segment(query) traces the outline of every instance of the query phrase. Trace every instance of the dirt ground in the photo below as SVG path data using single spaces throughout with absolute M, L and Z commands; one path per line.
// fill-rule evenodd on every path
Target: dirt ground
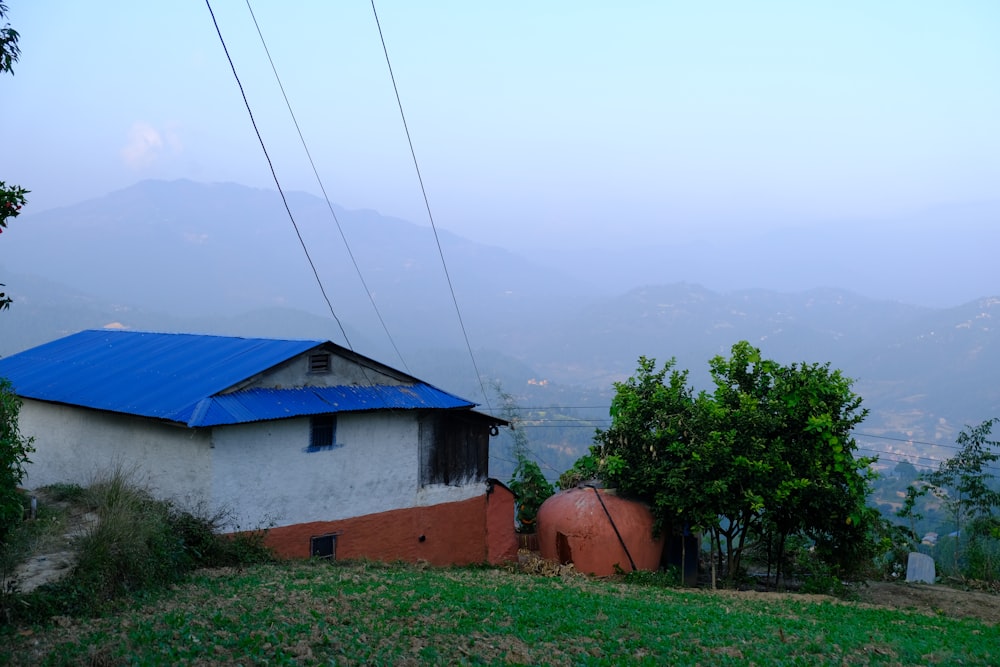
M 715 594 L 749 598 L 773 598 L 777 596 L 803 600 L 834 600 L 848 604 L 895 609 L 915 613 L 959 619 L 976 619 L 995 625 L 1000 625 L 1000 590 L 975 590 L 963 585 L 959 582 L 934 584 L 874 581 L 851 584 L 848 595 L 843 598 L 835 598 L 831 596 L 790 592 L 786 593 L 756 590 L 739 591 L 731 590 L 718 590 Z
M 933 584 L 869 581 L 852 585 L 846 603 L 883 607 L 952 618 L 970 618 L 1000 625 L 1000 586 L 995 586 L 994 590 L 975 590 L 955 582 L 951 584 Z M 563 566 L 540 559 L 537 554 L 523 550 L 519 554 L 521 571 L 548 576 L 581 576 L 573 570 L 572 565 Z M 793 598 L 832 599 L 828 596 L 796 593 L 720 590 L 718 594 L 745 597 L 787 596 Z
M 983 590 L 966 590 L 943 584 L 925 584 L 898 582 L 869 582 L 856 587 L 858 603 L 907 610 L 953 618 L 974 618 L 993 624 L 1000 624 L 1000 593 Z

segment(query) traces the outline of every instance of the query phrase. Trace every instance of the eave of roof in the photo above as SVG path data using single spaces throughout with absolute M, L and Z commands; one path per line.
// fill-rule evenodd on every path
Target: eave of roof
M 317 340 L 287 340 L 109 330 L 87 330 L 47 343 L 0 360 L 0 377 L 7 377 L 20 397 L 182 422 L 198 402 L 205 398 L 224 391 L 253 376 L 325 343 Z
M 423 383 L 400 385 L 306 387 L 275 389 L 259 388 L 212 396 L 201 401 L 194 407 L 186 421 L 188 427 L 203 427 L 287 418 L 308 415 L 379 410 L 394 410 L 471 408 L 475 404 Z

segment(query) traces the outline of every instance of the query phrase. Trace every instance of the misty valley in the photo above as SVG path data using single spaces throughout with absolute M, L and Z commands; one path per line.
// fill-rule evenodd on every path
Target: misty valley
M 321 199 L 295 192 L 289 199 L 330 296 L 336 318 L 327 310 L 275 192 L 227 184 L 149 181 L 73 206 L 24 215 L 5 237 L 0 270 L 15 305 L 0 318 L 0 354 L 5 356 L 81 329 L 106 327 L 267 337 L 322 338 L 342 344 L 480 404 L 480 410 L 497 413 L 500 390 L 514 396 L 517 418 L 542 469 L 552 480 L 586 452 L 597 428 L 608 428 L 613 383 L 631 376 L 641 355 L 662 361 L 675 358 L 698 390 L 708 388 L 708 360 L 745 339 L 779 362 L 829 363 L 852 380 L 870 415 L 854 432 L 863 456 L 879 456 L 879 468 L 891 478 L 902 463 L 926 471 L 951 454 L 960 429 L 1000 413 L 1000 388 L 994 372 L 1000 365 L 997 327 L 1000 298 L 994 294 L 944 308 L 873 298 L 835 286 L 761 290 L 747 274 L 743 288 L 722 291 L 668 278 L 683 251 L 662 249 L 664 281 L 618 290 L 611 266 L 579 266 L 576 274 L 556 267 L 567 260 L 539 263 L 509 249 L 485 246 L 443 231 L 440 241 L 462 318 L 458 319 L 430 228 L 366 211 L 337 210 L 350 254 Z M 515 466 L 507 433 L 493 442 L 489 472 L 505 480 Z M 711 248 L 701 262 L 711 262 Z

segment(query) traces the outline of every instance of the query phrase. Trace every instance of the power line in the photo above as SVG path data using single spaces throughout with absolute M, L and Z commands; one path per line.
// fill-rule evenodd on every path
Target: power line
M 946 449 L 959 450 L 963 447 L 955 444 L 932 442 L 896 436 L 890 436 L 864 432 L 854 431 L 853 436 L 873 438 Z M 521 421 L 526 426 L 540 428 L 542 423 L 561 423 L 565 421 L 587 422 L 578 426 L 583 427 L 593 423 L 611 423 L 612 417 L 578 417 L 566 416 L 558 419 L 546 417 Z M 511 409 L 521 412 L 553 412 L 571 410 L 608 410 L 607 406 L 589 406 L 512 406 Z M 566 424 L 566 427 L 572 427 L 574 424 Z
M 492 409 L 487 391 L 476 361 L 447 266 L 426 190 L 421 173 L 399 93 L 376 8 L 374 0 L 371 0 L 371 5 L 391 80 L 404 129 L 428 216 L 435 240 L 448 286 L 470 358 L 483 394 L 488 409 Z
M 209 0 L 205 0 L 212 20 L 244 102 L 247 111 L 282 201 L 319 288 L 332 316 L 340 329 L 348 348 L 354 351 L 342 323 L 335 312 L 330 299 L 323 285 L 315 265 L 310 255 L 298 226 L 291 211 L 285 194 L 281 186 L 271 159 L 255 119 L 243 86 L 227 47 Z
M 245 0 L 249 11 L 279 87 L 317 182 L 352 262 L 362 285 L 370 301 L 378 319 L 392 347 L 400 361 L 409 374 L 409 369 L 377 306 L 373 295 L 366 282 L 337 215 L 331 202 L 293 110 L 255 15 L 250 4 L 250 0 Z

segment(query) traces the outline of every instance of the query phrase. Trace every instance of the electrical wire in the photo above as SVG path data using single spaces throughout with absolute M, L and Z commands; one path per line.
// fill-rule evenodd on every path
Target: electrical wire
M 492 410 L 488 394 L 473 351 L 445 259 L 442 247 L 421 173 L 396 82 L 380 22 L 378 16 L 374 0 L 371 0 L 371 6 L 382 46 L 404 129 L 428 216 L 435 240 L 448 286 L 470 358 L 486 404 L 488 409 Z
M 346 249 L 360 281 L 370 301 L 377 317 L 393 349 L 407 373 L 411 373 L 379 310 L 372 293 L 364 278 L 358 262 L 351 248 L 339 219 L 335 211 L 319 173 L 280 77 L 277 70 L 258 22 L 250 4 L 250 0 L 246 0 L 246 4 L 286 105 L 321 192 L 342 239 Z
M 340 329 L 348 348 L 354 351 L 343 325 L 336 314 L 331 301 L 328 295 L 289 206 L 286 196 L 281 186 L 271 159 L 255 119 L 243 86 L 222 34 L 209 0 L 205 0 L 212 20 L 242 97 L 255 132 L 270 169 L 274 181 L 300 244 L 313 273 L 314 277 L 332 316 Z
M 607 417 L 563 417 L 559 419 L 549 418 L 524 419 L 521 423 L 526 427 L 539 428 L 552 428 L 561 426 L 567 428 L 582 427 L 589 427 L 593 425 L 612 424 L 611 416 Z M 954 450 L 959 450 L 963 448 L 956 444 L 930 442 L 909 438 L 854 431 L 853 436 L 872 438 Z M 548 406 L 534 407 L 512 406 L 510 409 L 522 412 L 551 412 L 567 410 L 609 410 L 606 406 L 592 406 Z

